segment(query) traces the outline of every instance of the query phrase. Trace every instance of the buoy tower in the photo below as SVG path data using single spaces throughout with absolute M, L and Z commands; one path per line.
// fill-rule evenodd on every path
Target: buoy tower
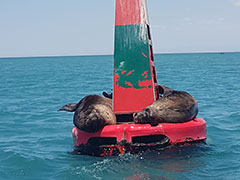
M 113 96 L 113 109 L 116 114 L 129 114 L 143 110 L 147 106 L 153 103 L 159 97 L 156 72 L 154 62 L 152 43 L 146 4 L 146 0 L 116 0 L 115 21 L 115 38 L 114 51 Z

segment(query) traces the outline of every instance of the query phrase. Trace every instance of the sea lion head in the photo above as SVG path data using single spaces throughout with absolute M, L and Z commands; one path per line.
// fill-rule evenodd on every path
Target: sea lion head
M 136 113 L 133 114 L 133 118 L 135 123 L 140 124 L 148 124 L 148 123 L 152 125 L 153 126 L 159 125 L 158 124 L 158 123 L 154 117 L 156 117 L 157 112 L 156 111 L 154 108 L 146 107 L 145 109 L 140 112 Z
M 170 88 L 163 85 L 158 85 L 158 89 L 160 96 L 164 97 L 167 96 L 173 92 L 174 90 Z
M 98 131 L 106 125 L 111 123 L 108 121 L 109 118 L 103 115 L 106 115 L 104 114 L 100 111 L 97 109 L 90 107 L 86 111 L 78 112 L 76 111 L 74 114 L 74 118 L 73 122 L 76 127 L 80 130 L 87 132 L 96 132 Z M 114 122 L 114 117 L 113 120 Z

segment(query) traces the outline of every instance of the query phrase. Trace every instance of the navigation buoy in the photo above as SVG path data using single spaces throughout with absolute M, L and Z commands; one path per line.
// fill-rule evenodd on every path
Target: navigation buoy
M 116 0 L 115 21 L 115 34 L 114 57 L 113 88 L 113 110 L 117 118 L 117 125 L 107 125 L 99 131 L 94 133 L 90 133 L 82 131 L 74 127 L 72 133 L 75 146 L 80 153 L 100 156 L 124 154 L 128 152 L 132 153 L 151 148 L 155 149 L 177 144 L 204 141 L 206 138 L 206 122 L 200 118 L 196 118 L 187 122 L 181 123 L 160 123 L 154 127 L 149 124 L 133 124 L 133 113 L 139 112 L 159 98 L 159 93 L 155 66 L 153 52 L 146 2 L 146 0 Z

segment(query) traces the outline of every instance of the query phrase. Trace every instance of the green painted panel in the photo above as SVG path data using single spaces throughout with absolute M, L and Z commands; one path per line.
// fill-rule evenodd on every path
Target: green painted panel
M 115 61 L 114 66 L 114 75 L 116 79 L 115 82 L 118 87 L 139 89 L 146 88 L 145 86 L 140 86 L 141 82 L 151 81 L 151 73 L 149 55 L 148 29 L 146 24 L 138 24 L 136 25 L 131 25 L 115 26 L 115 48 L 114 57 Z M 146 83 L 149 84 L 147 88 L 151 88 L 152 87 L 151 83 Z

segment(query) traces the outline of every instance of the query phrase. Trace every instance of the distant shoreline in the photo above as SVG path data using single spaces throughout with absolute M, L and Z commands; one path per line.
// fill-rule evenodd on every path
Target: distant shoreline
M 91 54 L 93 55 L 41 55 L 37 56 L 39 55 L 33 56 L 12 56 L 0 57 L 0 59 L 4 59 L 19 58 L 42 58 L 59 57 L 78 57 L 95 56 L 113 56 L 113 54 L 103 54 L 97 55 Z M 153 53 L 156 55 L 164 55 L 181 54 L 217 54 L 234 53 L 240 53 L 240 51 L 213 51 L 209 52 L 163 52 Z

